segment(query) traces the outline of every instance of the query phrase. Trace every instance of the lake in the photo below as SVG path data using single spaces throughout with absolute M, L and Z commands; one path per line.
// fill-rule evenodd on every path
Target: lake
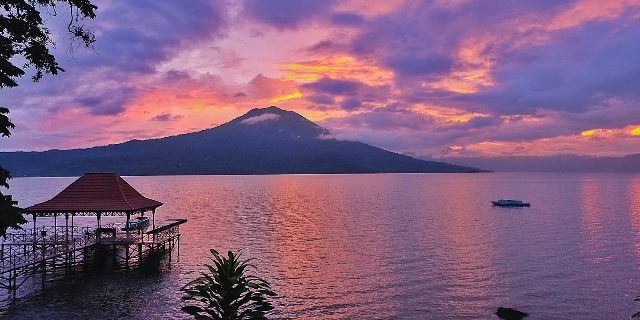
M 37 290 L 0 310 L 9 319 L 187 319 L 182 313 L 179 288 L 199 271 L 207 260 L 209 247 L 220 251 L 242 249 L 244 257 L 255 259 L 259 275 L 270 281 L 277 294 L 275 319 L 496 319 L 494 313 L 499 306 L 512 307 L 528 312 L 531 319 L 626 319 L 640 308 L 640 303 L 632 301 L 640 292 L 640 175 L 604 174 L 493 173 L 489 174 L 417 174 L 124 177 L 145 196 L 164 202 L 155 217 L 160 220 L 178 217 L 190 219 L 182 228 L 181 256 L 169 263 L 165 259 L 157 272 L 134 270 L 104 270 L 98 273 L 83 274 L 49 284 L 46 291 Z M 72 182 L 75 178 L 21 178 L 12 180 L 11 192 L 23 207 L 47 200 Z M 533 207 L 513 209 L 492 207 L 488 200 L 514 198 L 530 201 Z M 77 223 L 93 225 L 96 218 L 76 218 Z

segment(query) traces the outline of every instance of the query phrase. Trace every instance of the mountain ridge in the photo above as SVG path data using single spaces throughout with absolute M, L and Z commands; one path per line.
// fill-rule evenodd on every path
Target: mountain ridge
M 319 173 L 379 173 L 480 172 L 479 169 L 453 165 L 441 162 L 420 160 L 355 141 L 343 141 L 330 138 L 329 131 L 296 113 L 272 106 L 265 108 L 255 108 L 228 122 L 212 128 L 166 137 L 143 140 L 130 140 L 122 143 L 78 149 L 19 152 L 0 152 L 0 162 L 16 176 L 75 176 L 92 171 L 101 172 L 110 171 L 125 175 L 254 174 Z

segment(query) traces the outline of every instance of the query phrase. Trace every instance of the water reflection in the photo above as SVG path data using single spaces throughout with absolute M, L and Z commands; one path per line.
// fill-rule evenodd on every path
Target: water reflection
M 637 181 L 630 181 L 627 196 L 629 200 L 629 208 L 630 206 L 629 214 L 631 222 L 632 227 L 634 232 L 634 247 L 636 254 L 640 256 L 640 181 L 636 180 Z
M 541 319 L 596 319 L 627 318 L 636 308 L 628 297 L 637 293 L 637 271 L 640 264 L 640 176 L 604 175 L 510 174 L 443 175 L 296 175 L 262 176 L 133 177 L 126 179 L 142 193 L 165 203 L 156 216 L 160 220 L 176 215 L 188 218 L 189 222 L 181 228 L 183 232 L 180 260 L 162 264 L 160 273 L 111 271 L 89 277 L 78 277 L 20 302 L 25 308 L 11 309 L 6 317 L 10 319 L 65 318 L 105 319 L 121 317 L 139 319 L 181 319 L 179 287 L 190 279 L 206 260 L 209 248 L 224 250 L 243 248 L 245 256 L 254 258 L 262 276 L 271 280 L 278 294 L 276 318 L 291 319 L 414 319 L 418 318 L 491 319 L 496 308 L 501 305 L 518 307 Z M 45 200 L 70 181 L 53 179 L 15 179 L 12 193 L 25 205 Z M 532 208 L 514 210 L 492 207 L 487 200 L 510 197 L 532 201 Z
M 580 207 L 583 214 L 583 226 L 586 238 L 586 244 L 585 249 L 589 254 L 596 255 L 598 254 L 600 243 L 598 237 L 601 233 L 602 227 L 601 206 L 606 206 L 606 202 L 602 203 L 607 199 L 603 199 L 598 189 L 600 187 L 597 181 L 589 180 L 582 181 L 580 185 L 581 199 Z M 597 262 L 601 259 L 596 258 L 593 262 Z

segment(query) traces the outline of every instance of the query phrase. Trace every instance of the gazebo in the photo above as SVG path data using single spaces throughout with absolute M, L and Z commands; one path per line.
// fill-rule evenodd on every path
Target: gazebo
M 138 262 L 145 252 L 171 251 L 177 245 L 179 255 L 180 232 L 179 226 L 188 221 L 184 219 L 169 219 L 167 224 L 156 228 L 155 219 L 155 211 L 163 203 L 148 198 L 142 195 L 116 173 L 86 173 L 71 184 L 50 200 L 34 205 L 23 210 L 23 214 L 33 216 L 33 231 L 9 233 L 0 243 L 0 288 L 8 289 L 15 298 L 17 289 L 32 275 L 39 272 L 43 273 L 42 284 L 44 288 L 46 270 L 56 270 L 61 266 L 65 266 L 67 271 L 78 262 L 77 257 L 86 262 L 89 250 L 106 246 L 113 247 L 114 264 L 118 259 L 118 249 L 125 249 L 124 261 L 128 265 L 133 252 L 137 249 Z M 137 233 L 130 234 L 132 227 L 129 223 L 132 215 L 143 215 L 151 211 L 153 228 L 146 232 L 143 227 L 137 226 Z M 103 227 L 100 220 L 104 216 L 126 216 L 127 224 L 126 232 L 119 235 L 115 225 Z M 97 230 L 90 227 L 74 227 L 74 216 L 97 216 Z M 54 217 L 53 227 L 49 225 L 36 228 L 37 217 Z M 65 216 L 65 227 L 57 226 L 57 216 Z M 102 233 L 110 233 L 110 237 L 102 238 Z
M 73 216 L 96 216 L 99 229 L 101 226 L 101 216 L 126 216 L 128 224 L 132 215 L 141 214 L 148 212 L 152 213 L 153 228 L 155 228 L 155 210 L 164 203 L 147 198 L 142 195 L 116 173 L 86 173 L 75 181 L 50 200 L 25 208 L 24 213 L 32 216 L 35 230 L 37 217 L 51 217 L 64 216 L 68 227 L 70 217 L 73 228 Z

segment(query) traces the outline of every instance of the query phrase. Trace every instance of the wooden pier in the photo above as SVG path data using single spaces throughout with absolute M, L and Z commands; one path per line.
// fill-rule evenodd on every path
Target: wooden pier
M 33 228 L 7 234 L 0 244 L 0 289 L 6 290 L 9 298 L 16 298 L 18 289 L 27 281 L 37 275 L 41 276 L 41 284 L 44 288 L 48 275 L 53 275 L 62 270 L 67 274 L 73 273 L 77 266 L 85 264 L 99 251 L 110 250 L 114 264 L 122 263 L 126 266 L 141 262 L 144 256 L 159 253 L 167 253 L 170 260 L 175 247 L 179 257 L 180 225 L 187 223 L 186 219 L 170 219 L 160 226 L 156 226 L 155 219 L 156 210 L 162 203 L 144 197 L 119 176 L 113 173 L 86 174 L 77 180 L 52 199 L 25 209 L 24 214 L 33 216 Z M 153 218 L 150 230 L 128 228 L 125 232 L 121 226 L 131 226 L 130 221 L 132 215 L 143 215 L 150 212 Z M 97 216 L 97 227 L 82 227 L 74 226 L 75 216 Z M 113 224 L 101 225 L 101 216 L 126 216 L 126 223 L 119 225 Z M 43 226 L 37 227 L 36 222 L 38 217 L 53 218 L 53 226 Z M 57 217 L 62 215 L 65 219 L 65 226 L 57 226 Z
M 120 262 L 128 265 L 141 261 L 142 257 L 149 253 L 167 252 L 170 259 L 174 247 L 179 255 L 179 249 L 180 235 L 179 226 L 188 220 L 180 219 L 146 232 L 134 233 L 120 232 L 114 227 L 91 228 L 85 227 L 43 227 L 37 228 L 35 237 L 32 230 L 9 234 L 1 245 L 0 254 L 0 289 L 7 290 L 9 297 L 16 297 L 16 292 L 24 282 L 36 275 L 40 275 L 44 284 L 47 274 L 60 270 L 74 270 L 77 264 L 85 263 L 89 255 L 102 247 L 113 248 L 114 262 Z M 72 235 L 67 238 L 67 232 Z M 124 252 L 123 256 L 117 253 Z

